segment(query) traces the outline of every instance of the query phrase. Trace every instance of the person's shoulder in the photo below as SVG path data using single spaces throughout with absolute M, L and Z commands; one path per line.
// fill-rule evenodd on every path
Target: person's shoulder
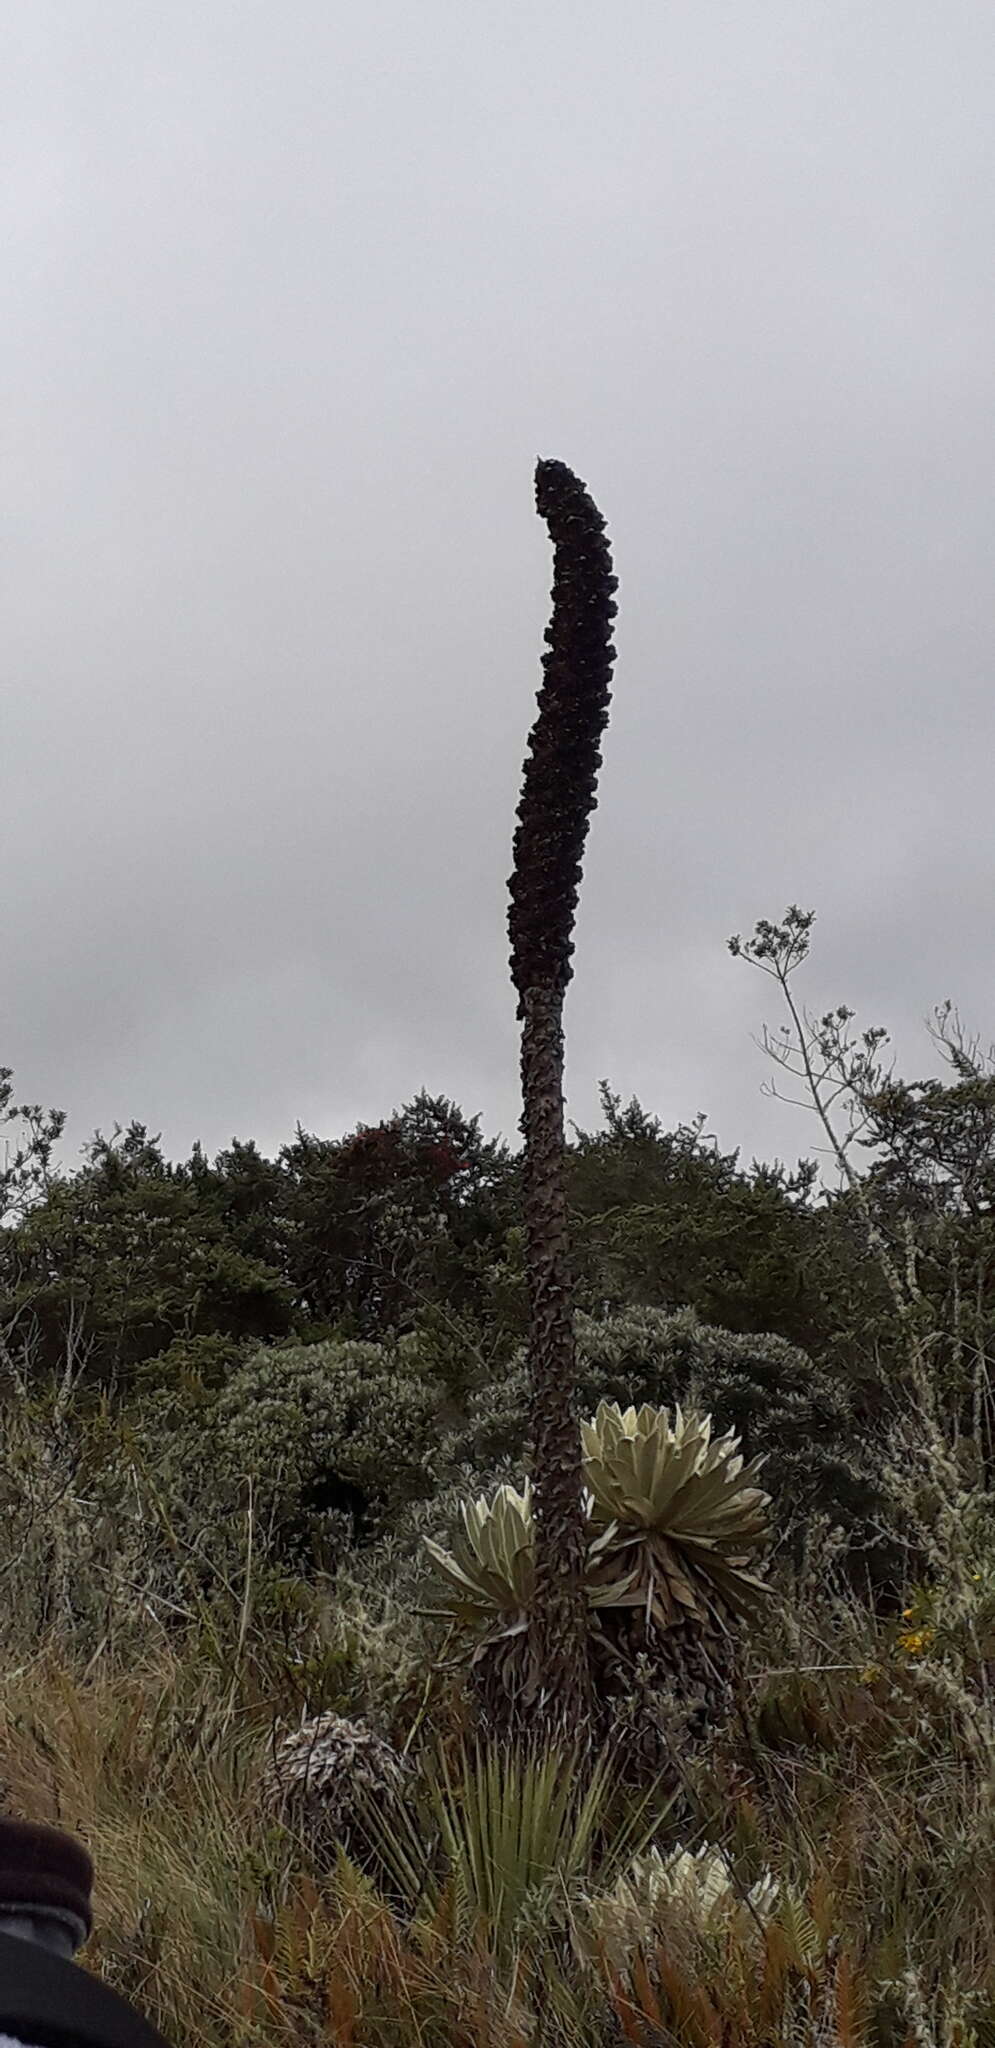
M 169 2048 L 157 2031 L 130 2003 L 86 1969 L 20 1937 L 0 1932 L 0 2048 L 4 2045 L 4 2035 L 19 2048 Z

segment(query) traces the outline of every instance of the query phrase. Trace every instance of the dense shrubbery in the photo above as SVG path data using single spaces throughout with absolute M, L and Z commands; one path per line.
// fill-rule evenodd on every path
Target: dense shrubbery
M 287 1558 L 304 1563 L 323 1527 L 336 1556 L 335 1530 L 346 1540 L 393 1531 L 409 1502 L 424 1501 L 428 1514 L 441 1489 L 478 1491 L 498 1474 L 519 1477 L 529 1468 L 526 1348 L 517 1346 L 504 1369 L 493 1360 L 487 1379 L 463 1356 L 469 1391 L 456 1427 L 450 1386 L 432 1376 L 438 1352 L 416 1333 L 390 1347 L 348 1340 L 258 1348 L 211 1390 L 191 1379 L 171 1393 L 158 1386 L 131 1407 L 132 1418 L 157 1465 L 168 1459 L 171 1486 L 189 1497 L 241 1503 L 243 1521 L 250 1476 L 256 1512 Z M 635 1307 L 618 1315 L 576 1318 L 579 1399 L 583 1412 L 593 1413 L 600 1399 L 665 1407 L 696 1405 L 712 1414 L 718 1432 L 736 1431 L 747 1458 L 765 1454 L 764 1482 L 777 1503 L 779 1538 L 798 1559 L 813 1514 L 842 1529 L 861 1573 L 869 1560 L 879 1580 L 898 1567 L 899 1553 L 882 1532 L 887 1512 L 877 1483 L 875 1446 L 860 1437 L 845 1392 L 797 1348 L 775 1336 L 742 1336 L 701 1323 L 692 1307 L 674 1313 Z M 198 1354 L 206 1368 L 209 1346 L 202 1339 Z
M 301 1569 L 328 1568 L 357 1540 L 367 1540 L 411 1502 L 433 1495 L 440 1391 L 412 1368 L 410 1346 L 327 1340 L 314 1344 L 256 1349 L 218 1389 L 190 1383 L 180 1392 L 157 1388 L 131 1405 L 127 1421 L 142 1455 L 171 1503 L 178 1526 L 205 1525 L 211 1531 L 201 1553 L 214 1573 L 234 1568 L 238 1545 L 244 1550 L 250 1508 L 257 1537 L 269 1559 Z
M 409 1500 L 431 1494 L 439 1391 L 423 1383 L 409 1368 L 404 1352 L 383 1345 L 349 1340 L 259 1352 L 243 1366 L 218 1399 L 214 1423 L 219 1471 L 224 1481 L 235 1482 L 251 1474 L 261 1517 L 275 1513 L 289 1532 L 304 1515 L 339 1511 L 353 1519 L 356 1535 L 365 1534 Z

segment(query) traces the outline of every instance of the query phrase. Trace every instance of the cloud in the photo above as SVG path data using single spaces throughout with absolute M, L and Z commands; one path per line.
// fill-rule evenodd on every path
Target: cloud
M 749 1033 L 782 1022 L 774 988 L 727 955 L 725 939 L 796 902 L 819 913 L 800 998 L 890 1028 L 907 1078 L 942 1070 L 921 1021 L 947 993 L 987 1044 L 992 709 L 992 28 L 974 7 L 877 12 L 785 3 L 663 11 L 641 0 L 612 23 L 593 4 L 337 11 L 316 5 L 58 9 L 45 1 L 5 21 L 5 322 L 3 1000 L 1 1052 L 21 1096 L 68 1109 L 67 1159 L 94 1130 L 140 1118 L 176 1157 L 252 1135 L 272 1153 L 301 1121 L 334 1136 L 431 1088 L 518 1145 L 517 1037 L 505 931 L 512 828 L 549 604 L 550 549 L 531 502 L 535 455 L 557 456 L 582 474 L 607 518 L 620 582 L 615 685 L 566 1007 L 568 1115 L 596 1126 L 600 1076 L 672 1125 L 704 1111 L 724 1150 L 793 1162 L 821 1142 L 813 1119 L 760 1095 L 771 1070 Z

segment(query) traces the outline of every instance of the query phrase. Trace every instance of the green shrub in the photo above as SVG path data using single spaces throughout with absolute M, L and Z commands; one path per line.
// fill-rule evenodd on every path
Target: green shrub
M 131 1376 L 131 1396 L 134 1401 L 143 1401 L 153 1394 L 162 1393 L 181 1398 L 186 1392 L 201 1388 L 209 1392 L 218 1392 L 258 1347 L 258 1340 L 239 1339 L 220 1333 L 204 1333 L 189 1337 L 178 1337 L 161 1353 L 135 1367 Z
M 122 1422 L 128 1434 L 127 1460 L 134 1461 L 158 1592 L 183 1582 L 213 1596 L 227 1586 L 237 1601 L 244 1580 L 251 1523 L 252 1556 L 279 1571 L 334 1570 L 356 1541 L 390 1527 L 407 1504 L 432 1494 L 438 1389 L 413 1370 L 407 1347 L 327 1340 L 320 1343 L 258 1348 L 219 1386 L 208 1387 L 198 1372 L 171 1386 L 155 1386 L 128 1404 Z
M 314 1516 L 346 1516 L 358 1535 L 373 1534 L 406 1503 L 432 1494 L 440 1391 L 413 1374 L 404 1351 L 379 1344 L 350 1340 L 259 1351 L 243 1366 L 217 1398 L 212 1431 L 218 1480 L 226 1490 L 251 1477 L 257 1510 L 292 1543 L 310 1538 Z

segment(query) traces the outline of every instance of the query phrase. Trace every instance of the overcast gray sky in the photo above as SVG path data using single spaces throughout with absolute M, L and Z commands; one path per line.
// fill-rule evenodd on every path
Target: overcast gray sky
M 549 604 L 552 550 L 532 498 L 536 456 L 565 460 L 586 482 L 607 521 L 620 583 L 613 704 L 587 854 L 566 1014 L 568 1117 L 599 1127 L 598 1078 L 675 1126 L 703 1110 L 723 1149 L 793 1163 L 823 1142 L 813 1114 L 768 1100 L 762 1082 L 798 1095 L 750 1038 L 787 1020 L 776 986 L 727 953 L 726 939 L 796 902 L 817 912 L 811 959 L 792 984 L 813 1015 L 847 1002 L 858 1030 L 884 1024 L 905 1078 L 946 1073 L 922 1022 L 948 994 L 984 1050 L 991 1043 L 995 715 L 995 15 L 988 4 L 743 0 L 373 0 L 169 0 L 0 5 L 3 748 L 0 1052 L 19 1098 L 67 1109 L 66 1163 L 98 1127 L 144 1121 L 174 1159 L 251 1136 L 272 1156 L 296 1125 L 336 1138 L 429 1088 L 519 1148 L 518 1035 L 506 927 L 511 842 Z

